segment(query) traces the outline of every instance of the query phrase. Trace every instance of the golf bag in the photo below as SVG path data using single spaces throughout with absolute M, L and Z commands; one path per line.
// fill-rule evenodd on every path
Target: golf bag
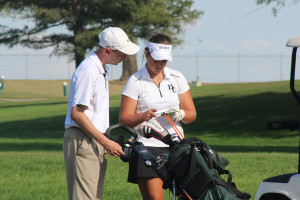
M 167 180 L 175 180 L 176 185 L 180 185 L 183 189 L 192 199 L 201 200 L 231 200 L 250 199 L 250 195 L 238 190 L 232 181 L 232 177 L 228 170 L 224 168 L 229 164 L 228 160 L 215 152 L 206 144 L 202 141 L 196 138 L 185 138 L 172 147 L 166 164 L 167 172 Z M 220 176 L 223 174 L 227 174 L 228 180 L 226 181 Z
M 120 144 L 126 154 L 120 157 L 125 162 L 130 161 L 133 155 L 138 154 L 142 159 L 147 167 L 151 167 L 162 180 L 164 184 L 164 188 L 171 190 L 174 196 L 179 196 L 181 200 L 189 200 L 191 198 L 195 200 L 242 200 L 250 199 L 250 195 L 246 193 L 242 192 L 237 189 L 232 181 L 232 177 L 228 170 L 224 168 L 229 164 L 228 160 L 215 152 L 207 145 L 202 141 L 196 138 L 185 138 L 179 141 L 174 142 L 169 134 L 165 134 L 163 129 L 160 131 L 154 119 L 152 122 L 140 127 L 136 130 L 122 124 L 116 124 L 108 128 L 106 132 L 106 136 Z M 138 133 L 142 134 L 146 137 L 154 137 L 162 141 L 168 142 L 172 141 L 170 144 L 170 151 L 169 155 L 161 157 L 159 162 L 142 143 L 138 141 Z M 160 168 L 163 164 L 167 170 L 167 174 L 162 173 Z M 227 182 L 221 178 L 221 174 L 227 174 L 228 178 Z M 128 135 L 135 139 L 129 139 Z

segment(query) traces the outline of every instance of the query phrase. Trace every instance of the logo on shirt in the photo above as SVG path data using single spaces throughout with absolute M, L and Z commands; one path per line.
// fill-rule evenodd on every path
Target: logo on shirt
M 175 87 L 171 84 L 169 84 L 168 87 L 168 89 L 173 91 L 174 94 L 175 92 Z
M 159 49 L 162 50 L 169 50 L 171 48 L 168 46 L 159 46 Z

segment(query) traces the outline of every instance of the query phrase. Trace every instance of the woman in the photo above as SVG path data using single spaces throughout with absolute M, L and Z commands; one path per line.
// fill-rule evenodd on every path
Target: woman
M 171 48 L 172 50 L 171 40 L 168 36 L 161 34 L 156 34 L 150 38 L 146 48 L 145 49 L 146 63 L 144 67 L 130 77 L 127 82 L 122 93 L 121 107 L 120 112 L 120 122 L 130 127 L 134 127 L 155 117 L 166 130 L 171 134 L 176 134 L 172 127 L 164 116 L 158 116 L 156 112 L 164 112 L 172 110 L 173 114 L 170 116 L 181 133 L 184 133 L 180 122 L 189 123 L 196 119 L 196 110 L 189 90 L 189 86 L 184 76 L 179 72 L 166 67 L 168 61 L 172 61 Z M 129 164 L 129 170 L 128 181 L 132 183 L 137 183 L 144 200 L 162 200 L 164 195 L 162 186 L 163 182 L 150 167 L 146 167 L 140 158 L 137 155 Z M 151 152 L 155 156 L 169 152 L 168 145 L 154 138 L 147 138 L 140 136 L 139 141 L 143 143 Z

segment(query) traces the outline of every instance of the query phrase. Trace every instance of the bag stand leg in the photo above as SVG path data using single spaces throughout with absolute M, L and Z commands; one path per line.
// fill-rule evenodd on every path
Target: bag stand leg
M 176 200 L 176 196 L 175 193 L 176 195 L 175 183 L 175 179 L 173 179 L 173 184 L 172 182 L 173 186 L 173 196 L 174 200 Z

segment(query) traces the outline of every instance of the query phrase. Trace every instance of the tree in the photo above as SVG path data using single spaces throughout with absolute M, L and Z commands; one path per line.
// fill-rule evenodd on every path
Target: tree
M 272 12 L 274 16 L 276 16 L 280 9 L 286 5 L 286 3 L 289 3 L 294 4 L 300 1 L 298 0 L 289 0 L 291 1 L 285 0 L 257 0 L 257 4 L 260 5 L 268 5 L 273 4 L 272 8 Z
M 192 23 L 204 13 L 195 9 L 191 11 L 191 7 L 194 2 L 193 0 L 93 0 L 20 0 L 16 1 L 6 0 L 0 2 L 1 16 L 25 19 L 30 19 L 35 23 L 31 26 L 27 25 L 21 28 L 14 28 L 0 25 L 0 43 L 12 47 L 16 45 L 21 45 L 29 48 L 38 49 L 49 47 L 55 47 L 51 55 L 66 55 L 75 60 L 76 67 L 84 58 L 86 53 L 97 46 L 98 40 L 98 34 L 105 28 L 111 26 L 117 26 L 122 28 L 128 35 L 132 41 L 136 42 L 138 38 L 143 39 L 148 39 L 150 35 L 156 32 L 164 33 L 170 35 L 176 44 L 180 44 L 182 40 L 180 37 L 184 30 L 182 28 L 184 24 Z M 123 74 L 121 79 L 126 79 L 137 70 L 136 56 L 129 56 L 127 60 L 123 63 Z M 57 32 L 58 28 L 65 30 Z

